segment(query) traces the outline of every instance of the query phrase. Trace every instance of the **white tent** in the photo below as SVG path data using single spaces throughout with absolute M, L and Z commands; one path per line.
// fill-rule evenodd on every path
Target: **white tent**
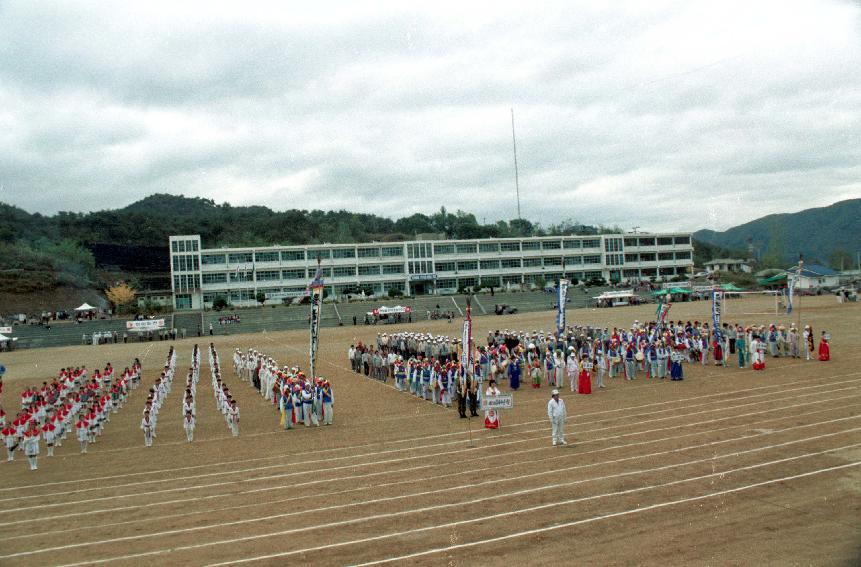
M 7 341 L 12 340 L 11 338 L 4 335 L 0 334 L 0 342 L 4 342 Z
M 82 305 L 75 309 L 76 313 L 78 311 L 92 311 L 97 309 L 85 302 Z

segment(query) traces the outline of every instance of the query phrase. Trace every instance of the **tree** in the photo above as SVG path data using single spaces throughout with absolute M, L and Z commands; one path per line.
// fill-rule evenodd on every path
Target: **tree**
M 257 291 L 256 295 L 255 296 L 256 301 L 262 305 L 265 303 L 266 299 L 265 293 L 262 291 Z
M 135 291 L 129 285 L 124 282 L 119 282 L 106 290 L 106 296 L 112 305 L 116 307 L 118 311 L 124 307 L 134 302 L 135 298 Z
M 854 260 L 851 254 L 844 249 L 840 248 L 833 251 L 828 257 L 828 265 L 832 268 L 839 270 L 851 269 L 854 264 Z
M 226 298 L 222 296 L 216 296 L 213 301 L 213 309 L 219 311 L 228 307 L 228 302 Z

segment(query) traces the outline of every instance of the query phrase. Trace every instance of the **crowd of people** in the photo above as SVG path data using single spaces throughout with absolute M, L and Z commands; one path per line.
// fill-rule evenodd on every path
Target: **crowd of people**
M 331 383 L 323 377 L 309 377 L 297 366 L 282 366 L 272 357 L 253 348 L 244 353 L 238 348 L 234 352 L 234 373 L 244 381 L 248 381 L 273 407 L 280 415 L 280 424 L 285 430 L 294 429 L 299 423 L 307 427 L 333 424 L 334 395 Z
M 476 345 L 473 355 L 474 367 L 468 372 L 462 363 L 462 345 L 460 339 L 413 332 L 379 333 L 374 344 L 354 343 L 347 352 L 352 371 L 385 382 L 393 380 L 396 388 L 433 403 L 450 407 L 456 398 L 461 417 L 465 417 L 465 406 L 468 401 L 475 416 L 474 404 L 484 396 L 498 396 L 504 382 L 512 392 L 520 389 L 524 381 L 537 390 L 545 384 L 555 389 L 562 389 L 567 382 L 572 393 L 591 394 L 593 382 L 598 388 L 605 388 L 605 378 L 631 380 L 641 378 L 683 380 L 685 364 L 729 366 L 735 357 L 739 368 L 765 369 L 766 357 L 787 357 L 826 361 L 830 359 L 829 334 L 823 331 L 816 347 L 814 330 L 808 325 L 799 331 L 794 325 L 745 326 L 725 323 L 716 334 L 706 322 L 680 320 L 660 326 L 655 322 L 643 324 L 636 320 L 629 329 L 569 326 L 564 333 L 508 330 L 489 332 L 485 344 Z M 498 415 L 486 412 L 486 427 L 498 427 Z
M 8 422 L 5 410 L 0 406 L 0 429 L 7 452 L 7 461 L 13 461 L 17 449 L 27 456 L 31 470 L 37 470 L 41 440 L 45 444 L 47 456 L 53 456 L 55 447 L 60 445 L 74 429 L 82 453 L 86 453 L 88 444 L 96 442 L 112 413 L 116 413 L 126 401 L 130 391 L 139 385 L 141 368 L 139 360 L 135 359 L 133 363 L 120 373 L 115 372 L 111 364 L 107 363 L 103 371 L 96 370 L 91 377 L 86 366 L 62 368 L 54 379 L 37 387 L 33 386 L 25 388 L 20 394 L 21 409 Z

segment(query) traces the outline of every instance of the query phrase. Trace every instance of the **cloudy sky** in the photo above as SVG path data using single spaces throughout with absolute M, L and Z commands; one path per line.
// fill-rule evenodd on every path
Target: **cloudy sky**
M 469 3 L 336 3 L 178 2 L 54 2 L 0 0 L 0 200 L 33 212 L 84 211 L 121 207 L 156 192 L 205 197 L 234 204 L 262 204 L 277 209 L 349 209 L 396 218 L 417 212 L 463 209 L 488 222 L 517 217 L 510 110 L 515 114 L 522 217 L 545 224 L 569 220 L 651 230 L 723 229 L 769 213 L 794 211 L 861 196 L 861 3 L 835 1 Z

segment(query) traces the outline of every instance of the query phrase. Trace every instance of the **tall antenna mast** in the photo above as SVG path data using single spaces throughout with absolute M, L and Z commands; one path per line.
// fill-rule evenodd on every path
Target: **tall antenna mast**
M 513 108 L 511 108 L 512 137 L 513 139 L 513 149 L 515 173 L 516 196 L 517 202 L 517 216 L 518 220 L 521 220 L 521 213 L 519 189 L 519 180 L 517 160 L 516 149 L 516 141 L 515 130 L 514 115 Z

